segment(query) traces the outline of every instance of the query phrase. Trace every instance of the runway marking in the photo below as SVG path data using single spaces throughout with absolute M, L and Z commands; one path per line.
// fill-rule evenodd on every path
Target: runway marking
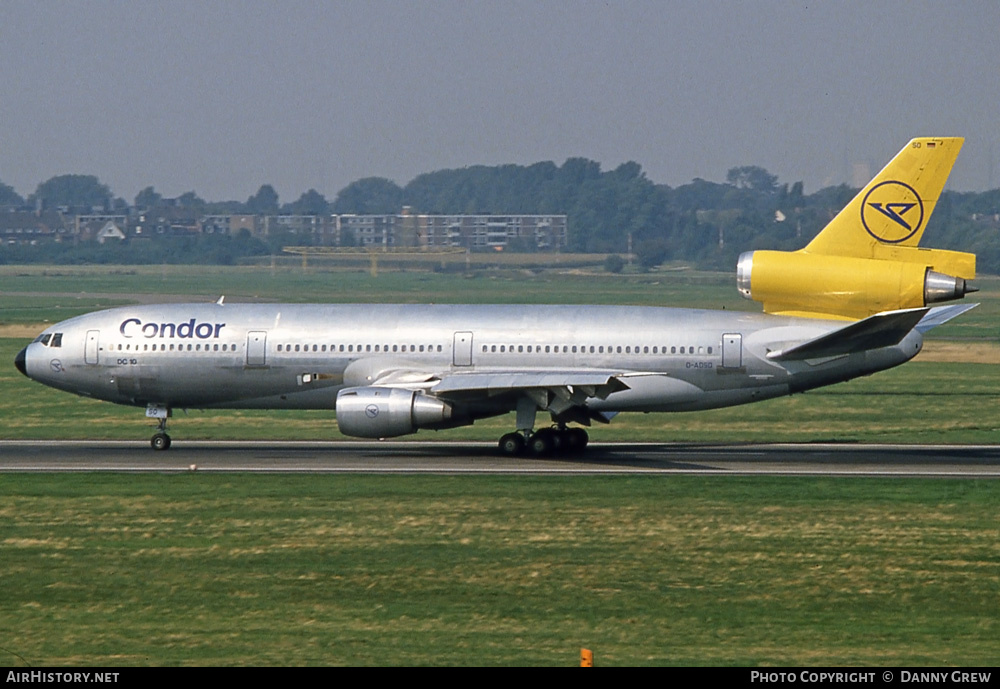
M 666 475 L 745 476 L 752 475 L 870 477 L 1000 478 L 1000 445 L 788 444 L 594 443 L 581 458 L 557 457 L 542 459 L 500 457 L 492 443 L 352 442 L 271 442 L 195 441 L 175 443 L 169 452 L 153 452 L 146 443 L 127 441 L 0 441 L 0 472 L 155 472 L 175 474 L 189 472 L 226 473 L 457 475 Z

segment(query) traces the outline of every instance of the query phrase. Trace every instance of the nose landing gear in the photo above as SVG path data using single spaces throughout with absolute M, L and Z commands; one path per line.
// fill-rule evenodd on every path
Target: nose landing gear
M 164 451 L 169 449 L 171 445 L 171 439 L 167 432 L 167 420 L 171 415 L 171 408 L 157 405 L 148 405 L 146 412 L 146 416 L 150 418 L 156 418 L 158 422 L 157 426 L 158 430 L 151 438 L 150 443 L 153 450 L 160 451 Z

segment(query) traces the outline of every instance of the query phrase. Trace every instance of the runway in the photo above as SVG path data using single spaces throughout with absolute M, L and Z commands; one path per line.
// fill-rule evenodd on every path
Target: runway
M 910 476 L 964 478 L 1000 478 L 1000 445 L 776 444 L 592 444 L 581 458 L 560 456 L 545 459 L 500 457 L 493 443 L 363 442 L 220 442 L 177 441 L 168 452 L 152 452 L 147 443 L 107 441 L 0 441 L 0 472 L 166 472 L 434 474 L 520 474 L 531 475 L 588 474 L 636 474 L 862 476 Z

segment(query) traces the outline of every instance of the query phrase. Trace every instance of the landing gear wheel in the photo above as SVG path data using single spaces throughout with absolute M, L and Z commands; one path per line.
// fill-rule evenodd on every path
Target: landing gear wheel
M 557 433 L 551 429 L 542 429 L 532 435 L 528 442 L 528 448 L 533 456 L 545 456 L 550 454 L 557 450 L 559 446 L 559 439 Z
M 160 451 L 164 451 L 170 448 L 171 444 L 171 439 L 166 433 L 158 432 L 151 437 L 151 446 L 153 450 Z
M 581 428 L 571 428 L 566 431 L 564 437 L 565 441 L 564 445 L 566 450 L 572 452 L 581 452 L 585 449 L 589 442 L 589 436 L 587 432 Z
M 506 434 L 499 439 L 499 448 L 501 453 L 507 456 L 516 456 L 522 454 L 525 448 L 525 440 L 521 434 L 515 432 Z

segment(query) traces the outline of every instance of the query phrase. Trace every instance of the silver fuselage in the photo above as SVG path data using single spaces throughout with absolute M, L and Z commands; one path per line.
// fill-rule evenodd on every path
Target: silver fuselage
M 638 411 L 687 411 L 736 405 L 786 395 L 889 368 L 912 358 L 922 347 L 921 335 L 913 330 L 897 345 L 817 360 L 780 362 L 767 359 L 765 354 L 842 327 L 843 322 L 736 312 L 624 306 L 213 304 L 174 304 L 121 307 L 73 318 L 50 327 L 24 351 L 25 374 L 38 382 L 77 394 L 121 404 L 175 408 L 267 408 L 334 409 L 340 389 L 385 383 L 435 395 L 435 381 L 462 373 L 530 372 L 555 379 L 594 370 L 626 374 L 628 388 L 586 401 L 587 409 L 597 412 Z M 499 388 L 494 394 L 468 395 L 452 401 L 469 421 L 515 409 L 518 395 Z

